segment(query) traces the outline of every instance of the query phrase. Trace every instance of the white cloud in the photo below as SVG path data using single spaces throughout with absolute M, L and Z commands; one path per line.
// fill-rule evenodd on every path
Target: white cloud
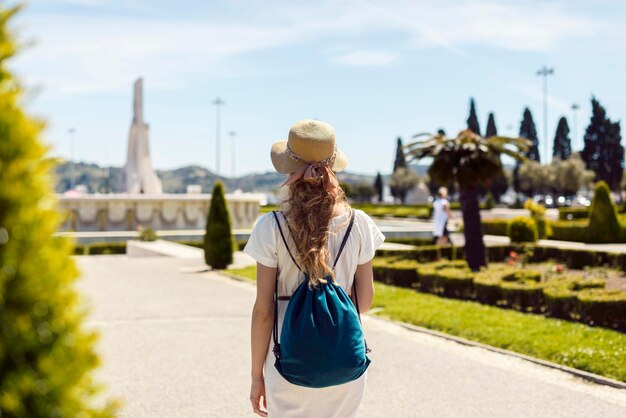
M 382 51 L 361 50 L 359 51 L 353 51 L 340 54 L 332 57 L 331 60 L 336 63 L 348 66 L 386 66 L 396 61 L 398 55 L 393 53 Z

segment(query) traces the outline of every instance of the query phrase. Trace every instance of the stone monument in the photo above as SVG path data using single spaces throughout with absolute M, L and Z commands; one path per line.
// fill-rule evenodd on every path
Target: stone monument
M 149 149 L 149 125 L 144 122 L 143 115 L 143 81 L 140 77 L 134 84 L 134 95 L 133 118 L 130 129 L 128 147 L 127 160 L 123 170 L 123 188 L 124 192 L 134 194 L 162 194 L 162 184 L 151 164 Z

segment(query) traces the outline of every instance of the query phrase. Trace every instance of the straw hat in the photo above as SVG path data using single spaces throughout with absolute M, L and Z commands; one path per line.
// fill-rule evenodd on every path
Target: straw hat
M 347 159 L 344 153 L 336 147 L 335 132 L 332 126 L 324 122 L 306 119 L 297 122 L 290 128 L 288 139 L 276 142 L 271 146 L 271 160 L 277 172 L 284 174 L 290 174 L 312 163 L 320 163 L 327 164 L 335 172 L 343 170 L 347 165 Z

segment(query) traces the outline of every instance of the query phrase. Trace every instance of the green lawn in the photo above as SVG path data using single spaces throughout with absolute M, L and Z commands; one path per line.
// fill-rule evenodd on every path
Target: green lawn
M 484 305 L 478 303 L 444 298 L 397 287 L 376 283 L 373 307 L 382 308 L 377 315 L 439 331 L 505 349 L 616 379 L 622 381 L 626 381 L 626 334 L 576 323 Z M 256 276 L 256 266 L 226 271 L 230 273 L 254 280 Z

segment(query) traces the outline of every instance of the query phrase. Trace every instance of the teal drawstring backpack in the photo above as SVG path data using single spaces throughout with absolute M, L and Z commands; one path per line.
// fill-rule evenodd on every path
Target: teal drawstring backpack
M 274 326 L 273 334 L 275 366 L 279 373 L 289 382 L 297 385 L 314 388 L 319 388 L 343 384 L 359 378 L 366 370 L 371 362 L 366 353 L 370 351 L 364 338 L 358 305 L 356 283 L 352 282 L 355 305 L 342 287 L 332 281 L 330 274 L 325 275 L 327 283 L 320 283 L 314 287 L 309 287 L 309 275 L 304 271 L 305 279 L 291 296 L 278 296 L 278 273 L 276 277 Z M 278 339 L 278 300 L 289 300 L 281 330 L 280 343 Z M 333 265 L 334 270 L 352 229 L 356 212 L 352 211 L 351 218 Z M 273 211 L 283 241 L 292 260 L 298 269 L 302 272 L 290 250 L 281 227 L 276 211 Z

